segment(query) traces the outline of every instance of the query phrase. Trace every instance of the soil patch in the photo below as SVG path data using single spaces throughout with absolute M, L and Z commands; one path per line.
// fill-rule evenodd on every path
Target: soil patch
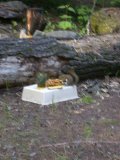
M 80 98 L 80 99 L 54 104 L 47 106 L 43 106 L 27 102 L 22 101 L 21 98 L 22 88 L 17 88 L 5 90 L 0 89 L 0 159 L 3 160 L 56 160 L 108 160 L 120 160 L 120 100 L 119 89 L 117 93 L 115 89 L 115 84 L 119 84 L 119 79 L 117 82 L 115 78 L 115 82 L 113 86 L 109 91 L 109 93 L 102 89 L 105 93 L 103 95 L 100 91 L 99 94 L 88 93 L 88 82 L 84 82 L 77 86 Z M 104 84 L 106 81 L 101 80 L 96 84 Z M 87 91 L 81 89 L 87 85 Z M 89 81 L 89 85 L 92 81 Z M 97 89 L 98 92 L 98 86 Z

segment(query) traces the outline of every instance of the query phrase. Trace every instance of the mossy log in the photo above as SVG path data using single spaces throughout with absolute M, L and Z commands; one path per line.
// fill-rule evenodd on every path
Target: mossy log
M 48 37 L 42 37 L 30 39 L 0 39 L 0 87 L 13 85 L 14 86 L 19 84 L 30 83 L 35 83 L 36 75 L 37 72 L 45 72 L 52 76 L 57 77 L 59 72 L 68 73 L 69 67 L 73 67 L 80 80 L 91 78 L 103 77 L 108 74 L 114 75 L 120 73 L 120 34 L 113 34 L 115 35 L 95 36 L 88 36 L 76 40 L 62 41 L 57 41 L 56 39 Z

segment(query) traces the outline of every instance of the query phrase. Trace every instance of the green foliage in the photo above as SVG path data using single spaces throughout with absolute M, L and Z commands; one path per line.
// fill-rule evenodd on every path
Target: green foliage
M 120 0 L 113 0 L 110 2 L 111 6 L 118 7 L 120 7 Z
M 37 83 L 38 87 L 45 87 L 45 83 L 47 79 L 47 74 L 42 73 L 38 73 L 37 76 Z
M 97 1 L 97 5 L 103 7 L 105 7 L 106 1 L 104 0 L 95 0 Z
M 7 103 L 3 103 L 3 109 L 4 115 L 5 115 L 7 119 L 13 119 L 13 116 L 9 108 L 9 105 Z
M 85 27 L 86 23 L 87 24 L 89 17 L 91 13 L 91 9 L 88 7 L 84 5 L 81 6 L 76 8 L 77 17 L 78 21 L 81 25 L 81 27 Z
M 85 26 L 83 29 L 82 27 L 79 33 L 80 36 L 84 36 L 86 33 L 87 31 Z
M 73 8 L 69 5 L 63 5 L 58 7 L 58 12 L 59 10 L 61 14 L 59 16 L 60 20 L 57 25 L 58 30 L 59 29 L 66 30 L 75 30 L 77 28 L 75 24 L 74 22 L 73 24 L 73 14 L 75 14 L 75 9 Z
M 49 31 L 47 32 L 55 30 L 56 26 L 56 25 L 49 20 L 49 21 L 45 29 L 45 31 Z
M 76 16 L 77 14 L 76 18 L 77 16 L 77 21 L 80 32 L 80 35 L 85 35 L 86 33 L 86 26 L 88 22 L 91 12 L 91 8 L 87 7 L 89 6 L 81 5 L 83 6 L 76 7 Z
M 81 35 L 84 35 L 86 32 L 86 25 L 88 21 L 89 17 L 91 13 L 91 9 L 89 7 L 85 6 L 80 6 L 76 7 L 69 5 L 61 5 L 57 8 L 58 14 L 58 22 L 54 23 L 54 26 L 52 22 L 49 22 L 49 23 L 46 28 L 46 30 L 50 31 L 51 30 L 59 29 L 64 30 L 72 30 L 80 32 Z
M 81 100 L 82 103 L 89 104 L 94 103 L 94 99 L 90 96 L 88 95 L 86 95 L 82 97 Z
M 92 9 L 94 5 L 93 5 L 95 1 L 96 3 L 95 8 L 106 7 L 111 6 L 120 7 L 120 0 L 93 0 L 92 3 L 91 3 L 87 1 L 86 4 L 87 5 L 82 5 L 82 0 L 80 6 L 74 5 L 73 0 L 61 0 L 57 1 L 53 0 L 47 0 L 47 4 L 45 0 L 35 0 L 37 1 L 29 0 L 21 0 L 25 3 L 32 7 L 41 7 L 41 6 L 50 13 L 57 16 L 56 17 L 58 18 L 57 21 L 54 21 L 54 16 L 49 20 L 49 22 L 46 28 L 46 31 L 52 31 L 57 29 L 66 30 L 72 30 L 77 31 L 82 35 L 86 34 L 86 26 L 88 22 L 89 18 L 93 11 Z M 14 21 L 12 24 L 14 29 L 16 29 L 17 25 Z M 49 15 L 47 16 L 49 17 Z M 53 17 L 53 21 L 52 19 Z M 4 1 L 5 3 L 5 0 Z
M 64 30 L 70 30 L 75 28 L 74 24 L 70 21 L 60 21 L 59 23 L 58 21 L 57 28 Z
M 64 11 L 67 12 L 76 13 L 74 8 L 69 5 L 61 5 L 63 6 L 59 6 L 58 9 L 61 9 L 64 13 Z
M 68 158 L 66 156 L 62 155 L 56 155 L 58 156 L 54 159 L 57 160 L 68 160 Z
M 65 19 L 71 20 L 73 18 L 70 16 L 65 14 L 60 16 L 59 17 L 64 20 Z
M 17 22 L 13 20 L 12 22 L 11 22 L 13 27 L 15 27 L 19 24 Z
M 91 137 L 93 132 L 92 129 L 91 125 L 89 124 L 85 124 L 83 132 L 84 132 L 84 137 L 86 138 L 90 138 Z
M 119 120 L 115 119 L 104 118 L 106 119 L 102 119 L 101 122 L 102 124 L 109 125 L 119 125 L 120 121 L 119 123 Z

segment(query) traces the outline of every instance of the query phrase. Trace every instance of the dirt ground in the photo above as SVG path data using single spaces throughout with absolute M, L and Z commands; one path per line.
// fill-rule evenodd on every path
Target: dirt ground
M 81 98 L 80 89 L 81 86 L 77 85 L 80 99 L 54 104 L 47 106 L 43 106 L 27 102 L 21 101 L 22 88 L 18 88 L 3 90 L 2 88 L 0 91 L 0 160 L 120 160 L 120 96 L 118 92 L 112 92 L 107 97 L 101 98 L 93 94 L 89 94 L 91 98 L 86 99 L 82 97 Z

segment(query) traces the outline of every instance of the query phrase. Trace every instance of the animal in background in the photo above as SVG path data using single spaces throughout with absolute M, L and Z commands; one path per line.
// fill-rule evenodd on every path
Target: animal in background
M 65 83 L 63 84 L 70 85 L 77 84 L 79 81 L 79 77 L 76 73 L 74 69 L 75 68 L 70 68 L 67 72 L 67 74 L 60 73 L 62 74 L 59 75 L 59 79 L 60 79 Z
M 26 20 L 27 26 L 26 24 L 27 35 L 33 35 L 36 30 L 38 30 L 43 31 L 45 28 L 47 24 L 47 21 L 43 12 L 43 9 L 37 8 L 29 8 L 28 10 L 27 8 L 26 15 Z

